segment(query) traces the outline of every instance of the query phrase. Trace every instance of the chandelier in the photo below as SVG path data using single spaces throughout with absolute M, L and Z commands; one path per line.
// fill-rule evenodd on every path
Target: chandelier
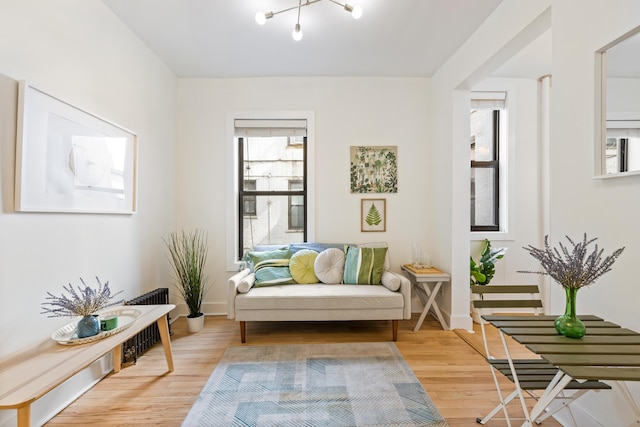
M 293 39 L 297 41 L 301 40 L 303 35 L 301 30 L 300 21 L 300 14 L 302 7 L 308 6 L 319 2 L 323 0 L 307 0 L 303 2 L 303 0 L 299 0 L 299 4 L 276 12 L 260 12 L 256 13 L 255 18 L 256 22 L 260 25 L 264 25 L 268 19 L 272 18 L 275 15 L 292 10 L 297 10 L 297 20 L 292 35 Z M 362 8 L 357 5 L 353 6 L 348 4 L 343 4 L 334 0 L 328 0 L 331 2 L 340 6 L 346 11 L 351 13 L 354 19 L 358 19 L 362 16 L 363 12 Z

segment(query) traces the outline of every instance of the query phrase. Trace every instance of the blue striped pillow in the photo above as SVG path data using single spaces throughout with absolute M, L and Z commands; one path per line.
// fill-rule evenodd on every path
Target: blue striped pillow
M 288 259 L 292 256 L 289 247 L 278 247 L 280 248 L 269 250 L 257 250 L 251 251 L 246 254 L 244 258 L 247 262 L 251 272 L 255 272 L 255 267 L 259 262 L 271 259 Z
M 387 248 L 383 247 L 369 248 L 363 247 L 347 246 L 345 257 L 344 284 L 359 284 L 380 285 L 381 281 Z
M 292 277 L 289 268 L 290 259 L 271 259 L 265 260 L 254 265 L 255 277 L 254 287 L 260 287 L 277 285 L 292 284 L 296 283 Z

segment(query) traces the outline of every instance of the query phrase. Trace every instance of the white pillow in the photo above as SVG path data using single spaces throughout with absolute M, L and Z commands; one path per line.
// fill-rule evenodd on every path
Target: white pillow
M 385 287 L 392 291 L 398 291 L 401 285 L 401 279 L 395 275 L 392 271 L 383 271 L 382 275 L 381 282 Z
M 242 279 L 239 283 L 237 287 L 238 292 L 243 293 L 247 293 L 251 288 L 254 284 L 255 280 L 255 273 L 250 273 Z
M 345 255 L 342 250 L 335 248 L 330 248 L 319 253 L 315 260 L 314 267 L 315 274 L 321 282 L 331 284 L 337 284 L 341 283 L 344 275 Z

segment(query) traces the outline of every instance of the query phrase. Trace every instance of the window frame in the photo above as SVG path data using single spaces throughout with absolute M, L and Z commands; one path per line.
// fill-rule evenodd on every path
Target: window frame
M 288 230 L 298 232 L 302 230 L 306 237 L 306 215 L 307 217 L 306 206 L 307 196 L 305 183 L 306 179 L 302 180 L 289 180 L 288 183 L 289 190 L 292 194 L 289 195 L 288 200 Z M 302 203 L 303 211 L 303 223 L 302 227 L 296 227 L 292 225 L 292 221 L 293 215 L 292 210 L 293 206 L 301 206 L 298 204 L 293 205 L 292 201 L 293 197 L 297 197 L 298 196 L 303 196 L 303 205 Z M 293 183 L 302 185 L 302 190 L 292 190 L 291 188 Z M 297 192 L 301 192 L 304 194 L 294 194 Z M 306 150 L 305 152 L 305 158 L 306 156 Z
M 244 197 L 253 197 L 256 201 L 257 206 L 257 198 L 261 196 L 287 196 L 288 200 L 288 227 L 289 231 L 293 230 L 290 226 L 290 206 L 291 196 L 303 196 L 303 228 L 294 230 L 298 232 L 302 231 L 303 235 L 303 241 L 307 242 L 307 216 L 306 201 L 308 200 L 306 188 L 307 174 L 307 137 L 303 137 L 302 143 L 303 157 L 303 190 L 279 190 L 275 191 L 271 190 L 245 190 L 244 184 L 247 180 L 244 175 L 244 142 L 246 137 L 237 137 L 238 162 L 237 166 L 238 176 L 238 205 L 237 209 L 239 226 L 238 229 L 238 236 L 237 261 L 240 262 L 243 257 L 244 247 L 244 228 L 242 225 L 245 217 L 244 210 Z M 288 140 L 288 146 L 290 145 Z
M 242 216 L 257 216 L 257 200 L 255 196 L 256 195 L 246 194 L 246 197 L 253 197 L 250 199 L 253 203 L 253 211 L 248 212 L 246 208 L 246 204 L 242 201 Z M 247 192 L 254 191 L 256 190 L 256 186 L 257 182 L 255 179 L 243 179 L 242 184 L 242 189 Z M 253 182 L 253 189 L 244 190 L 248 182 Z M 240 200 L 243 200 L 243 197 L 241 195 Z
M 501 110 L 497 109 L 492 109 L 492 146 L 493 158 L 489 161 L 482 161 L 470 160 L 470 166 L 471 170 L 476 169 L 494 169 L 493 179 L 493 225 L 476 225 L 470 224 L 470 228 L 471 232 L 497 232 L 501 231 L 500 214 L 500 160 L 500 152 L 501 114 Z
M 307 126 L 306 157 L 307 161 L 306 168 L 307 199 L 305 205 L 307 213 L 306 218 L 307 232 L 306 241 L 315 241 L 315 226 L 316 222 L 315 201 L 315 111 L 294 110 L 261 111 L 227 111 L 226 116 L 225 146 L 226 160 L 226 189 L 225 204 L 227 212 L 226 219 L 226 271 L 231 272 L 238 271 L 243 265 L 239 260 L 243 254 L 239 252 L 238 230 L 242 223 L 239 219 L 238 211 L 239 201 L 239 187 L 237 166 L 239 153 L 238 144 L 235 144 L 235 121 L 244 119 L 251 120 L 306 120 Z

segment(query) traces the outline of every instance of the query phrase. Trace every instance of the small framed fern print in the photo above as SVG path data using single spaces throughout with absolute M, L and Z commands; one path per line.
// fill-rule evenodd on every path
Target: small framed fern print
M 361 232 L 386 232 L 386 199 L 361 199 Z

